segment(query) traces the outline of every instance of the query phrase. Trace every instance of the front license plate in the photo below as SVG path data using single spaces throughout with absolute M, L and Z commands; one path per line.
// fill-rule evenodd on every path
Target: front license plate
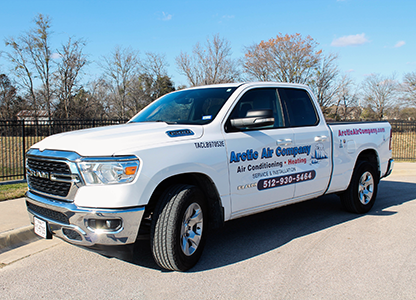
M 48 233 L 47 226 L 47 222 L 37 218 L 38 217 L 34 217 L 34 231 L 37 235 L 41 236 L 41 237 L 46 239 L 48 235 L 46 234 Z

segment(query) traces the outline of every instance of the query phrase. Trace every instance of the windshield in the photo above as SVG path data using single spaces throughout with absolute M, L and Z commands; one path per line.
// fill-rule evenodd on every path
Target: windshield
M 162 97 L 155 101 L 130 120 L 130 122 L 165 122 L 169 124 L 192 124 L 201 125 L 210 123 L 216 116 L 219 111 L 237 87 L 223 87 L 219 88 L 206 88 L 187 90 L 170 93 Z

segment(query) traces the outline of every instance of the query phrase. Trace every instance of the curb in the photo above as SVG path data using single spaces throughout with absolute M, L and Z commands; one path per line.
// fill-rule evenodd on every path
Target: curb
M 0 185 L 6 185 L 13 184 L 24 183 L 27 181 L 24 179 L 20 180 L 16 180 L 4 181 L 0 182 Z
M 20 228 L 11 230 L 6 232 L 0 233 L 0 253 L 5 252 L 9 250 L 17 247 L 21 245 L 26 244 L 33 240 L 37 239 L 39 237 L 34 233 L 33 229 L 33 225 L 29 225 Z

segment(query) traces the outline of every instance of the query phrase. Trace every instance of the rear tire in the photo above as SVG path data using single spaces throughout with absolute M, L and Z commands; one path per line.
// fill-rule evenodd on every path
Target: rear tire
M 153 256 L 157 264 L 161 267 L 168 270 L 185 271 L 193 267 L 198 261 L 202 253 L 205 244 L 208 212 L 204 196 L 200 189 L 194 186 L 181 184 L 171 186 L 164 192 L 156 206 L 152 219 L 151 230 L 151 247 Z
M 359 162 L 354 170 L 349 187 L 344 193 L 340 195 L 342 206 L 348 211 L 354 213 L 360 214 L 367 213 L 373 207 L 377 195 L 378 185 L 378 181 L 379 181 L 377 173 L 374 168 L 370 163 L 363 161 L 365 162 Z

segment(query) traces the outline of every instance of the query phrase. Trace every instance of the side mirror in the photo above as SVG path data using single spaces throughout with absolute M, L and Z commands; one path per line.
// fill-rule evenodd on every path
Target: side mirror
M 273 111 L 269 109 L 264 109 L 262 110 L 249 110 L 244 118 L 232 119 L 230 121 L 232 126 L 236 128 L 241 128 L 246 127 L 251 128 L 262 127 L 272 125 L 274 124 L 275 120 L 273 116 Z

